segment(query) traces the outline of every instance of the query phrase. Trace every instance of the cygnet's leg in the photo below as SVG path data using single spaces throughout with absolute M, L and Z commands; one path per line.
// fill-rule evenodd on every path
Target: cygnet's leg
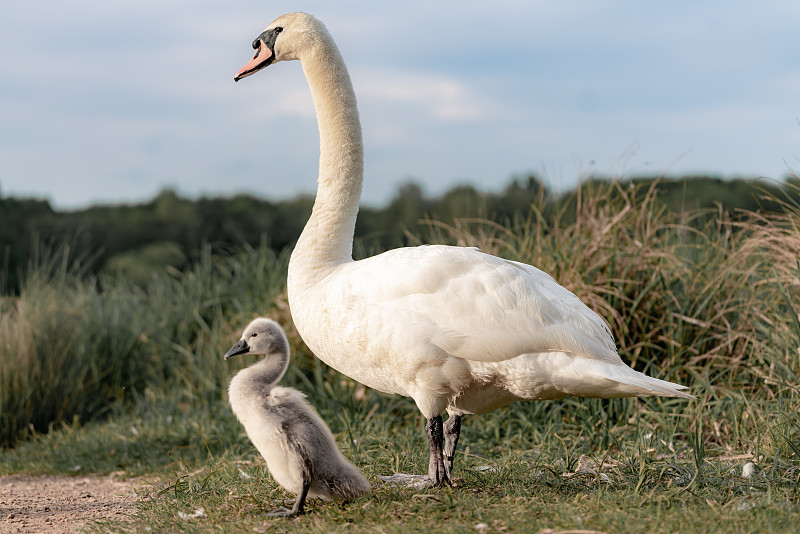
M 452 472 L 456 447 L 459 439 L 461 424 L 461 415 L 450 415 L 444 425 L 444 464 L 447 478 L 452 481 Z
M 297 497 L 293 507 L 291 510 L 284 508 L 279 508 L 268 513 L 266 515 L 270 517 L 290 517 L 304 513 L 304 506 L 310 486 L 310 481 L 304 480 L 301 490 Z
M 429 469 L 427 475 L 413 475 L 398 473 L 391 476 L 380 476 L 381 480 L 385 482 L 405 485 L 409 487 L 418 488 L 428 487 L 432 485 L 436 486 L 451 485 L 450 479 L 446 469 L 443 450 L 443 424 L 441 416 L 428 419 L 426 426 L 426 432 L 428 436 L 430 447 Z

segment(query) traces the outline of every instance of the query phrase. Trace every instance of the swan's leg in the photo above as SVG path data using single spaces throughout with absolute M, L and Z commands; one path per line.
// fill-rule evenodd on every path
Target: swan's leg
M 452 481 L 452 472 L 455 452 L 460 433 L 461 425 L 461 415 L 450 415 L 444 425 L 444 463 L 447 478 Z
M 432 485 L 436 486 L 451 485 L 449 472 L 446 468 L 446 463 L 443 448 L 444 435 L 442 417 L 438 416 L 427 420 L 426 431 L 429 440 L 430 448 L 429 470 L 427 475 L 414 475 L 399 473 L 389 476 L 378 476 L 381 480 L 387 483 L 400 484 L 416 489 L 427 487 Z M 452 447 L 455 448 L 455 440 Z
M 452 485 L 445 465 L 443 449 L 443 444 L 444 438 L 442 416 L 437 416 L 428 420 L 426 427 L 430 445 L 430 455 L 428 477 L 430 483 L 435 486 Z
M 304 513 L 304 506 L 310 486 L 310 481 L 304 480 L 303 485 L 300 492 L 297 496 L 296 500 L 292 509 L 280 508 L 267 513 L 266 515 L 272 517 L 290 517 Z

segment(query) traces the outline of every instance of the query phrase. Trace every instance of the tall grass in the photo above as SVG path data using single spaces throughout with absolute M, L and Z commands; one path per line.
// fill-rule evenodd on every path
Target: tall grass
M 534 205 L 528 216 L 503 226 L 482 220 L 462 220 L 450 225 L 430 220 L 431 240 L 478 247 L 488 252 L 539 266 L 604 317 L 613 327 L 621 356 L 634 367 L 653 376 L 689 385 L 700 402 L 679 404 L 690 423 L 687 432 L 702 430 L 703 440 L 724 447 L 736 447 L 761 430 L 777 399 L 790 411 L 800 409 L 800 308 L 793 303 L 800 302 L 800 207 L 786 202 L 783 214 L 740 213 L 735 223 L 723 210 L 676 213 L 659 206 L 656 185 L 636 186 L 599 182 L 580 189 L 573 204 L 563 204 L 553 212 L 552 204 Z M 608 419 L 592 418 L 599 431 L 608 423 L 623 422 L 643 410 L 655 414 L 673 402 L 625 400 L 606 401 L 576 399 L 574 403 L 608 415 Z M 795 427 L 789 438 L 774 438 L 777 447 L 800 438 Z M 535 408 L 513 405 L 508 411 L 530 411 Z M 535 409 L 545 412 L 559 407 L 549 404 Z
M 595 183 L 579 191 L 576 214 L 571 213 L 575 206 L 562 206 L 561 210 L 546 215 L 536 205 L 528 218 L 505 226 L 484 221 L 466 220 L 452 225 L 430 222 L 435 240 L 479 247 L 485 251 L 539 266 L 576 294 L 613 326 L 621 354 L 635 367 L 670 380 L 685 381 L 708 392 L 745 388 L 750 392 L 762 385 L 760 365 L 753 366 L 766 353 L 777 349 L 765 328 L 768 324 L 780 328 L 799 326 L 787 304 L 795 300 L 800 277 L 798 258 L 800 209 L 777 215 L 749 213 L 744 222 L 732 222 L 724 212 L 671 212 L 658 205 L 655 183 L 644 192 L 615 183 Z M 781 351 L 797 365 L 796 351 Z M 574 220 L 565 223 L 568 211 Z
M 218 358 L 219 350 L 234 337 L 233 331 L 256 310 L 268 311 L 282 290 L 287 258 L 276 256 L 266 247 L 247 249 L 232 257 L 212 257 L 207 249 L 191 271 L 155 274 L 145 289 L 120 279 L 86 277 L 78 262 L 71 259 L 68 246 L 41 257 L 26 276 L 19 298 L 0 300 L 0 446 L 9 446 L 33 433 L 42 433 L 58 423 L 99 418 L 118 403 L 150 389 L 183 388 L 189 396 L 217 400 L 228 376 Z
M 800 209 L 790 206 L 783 215 L 747 214 L 733 222 L 722 212 L 672 213 L 659 206 L 655 189 L 635 190 L 616 184 L 597 183 L 581 189 L 573 204 L 556 209 L 542 198 L 526 216 L 502 226 L 484 221 L 430 222 L 424 241 L 468 245 L 541 267 L 610 321 L 624 360 L 650 375 L 687 384 L 700 399 L 693 403 L 664 399 L 603 401 L 573 398 L 557 403 L 517 403 L 464 428 L 465 441 L 474 447 L 492 447 L 502 442 L 522 448 L 546 435 L 570 433 L 583 436 L 585 447 L 613 447 L 634 420 L 653 435 L 686 440 L 700 436 L 694 450 L 751 448 L 772 447 L 797 455 L 798 425 L 793 422 L 770 433 L 777 413 L 798 411 L 800 320 L 796 303 L 800 286 Z M 144 289 L 118 278 L 87 279 L 64 250 L 31 270 L 19 298 L 0 302 L 0 444 L 6 446 L 65 421 L 70 426 L 101 417 L 112 407 L 129 406 L 129 416 L 140 420 L 155 409 L 182 417 L 191 412 L 217 413 L 233 369 L 219 358 L 254 314 L 272 315 L 287 327 L 296 362 L 285 381 L 306 391 L 334 429 L 360 440 L 371 432 L 381 436 L 404 429 L 415 435 L 419 422 L 410 400 L 365 392 L 312 357 L 292 327 L 284 294 L 287 255 L 275 256 L 264 246 L 219 258 L 205 251 L 191 271 L 156 273 Z M 359 442 L 365 447 L 385 447 L 377 443 Z M 408 458 L 397 456 L 398 465 Z

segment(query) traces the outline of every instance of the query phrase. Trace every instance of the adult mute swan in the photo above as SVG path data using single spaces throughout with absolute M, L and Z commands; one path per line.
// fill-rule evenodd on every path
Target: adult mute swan
M 433 485 L 448 484 L 462 415 L 486 413 L 516 400 L 557 399 L 570 395 L 605 398 L 633 396 L 668 396 L 690 398 L 684 386 L 649 377 L 623 364 L 607 324 L 574 295 L 536 267 L 482 253 L 478 249 L 447 246 L 424 246 L 396 249 L 359 261 L 352 260 L 352 243 L 363 177 L 362 135 L 354 91 L 341 54 L 324 25 L 310 14 L 292 13 L 277 18 L 253 41 L 254 57 L 234 76 L 237 81 L 279 61 L 299 60 L 313 95 L 320 135 L 320 156 L 318 190 L 313 210 L 291 256 L 288 275 L 288 297 L 293 320 L 304 341 L 318 358 L 342 373 L 374 389 L 411 397 L 427 420 L 430 455 L 428 474 L 420 478 Z M 441 416 L 446 410 L 451 415 L 444 425 Z
M 340 452 L 329 429 L 302 393 L 294 389 L 276 386 L 289 365 L 289 343 L 283 331 L 277 323 L 265 318 L 257 318 L 247 326 L 240 340 L 225 354 L 224 359 L 243 354 L 265 354 L 265 358 L 235 375 L 229 386 L 229 400 L 233 411 L 246 430 L 248 436 L 266 462 L 269 470 L 276 482 L 298 496 L 292 509 L 279 508 L 267 514 L 273 516 L 290 516 L 303 513 L 306 496 L 326 499 L 350 500 L 370 491 L 369 482 Z

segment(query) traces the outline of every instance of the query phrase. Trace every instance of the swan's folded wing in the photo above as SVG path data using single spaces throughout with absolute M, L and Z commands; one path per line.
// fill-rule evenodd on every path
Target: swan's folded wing
M 532 266 L 495 257 L 470 248 L 439 246 L 426 246 L 395 250 L 349 265 L 346 287 L 341 289 L 350 294 L 350 302 L 362 302 L 385 317 L 393 316 L 413 324 L 413 331 L 418 335 L 423 331 L 429 341 L 448 353 L 468 360 L 487 361 L 504 361 L 523 354 L 539 352 L 568 352 L 579 356 L 614 362 L 620 362 L 610 330 L 604 320 L 544 272 Z

